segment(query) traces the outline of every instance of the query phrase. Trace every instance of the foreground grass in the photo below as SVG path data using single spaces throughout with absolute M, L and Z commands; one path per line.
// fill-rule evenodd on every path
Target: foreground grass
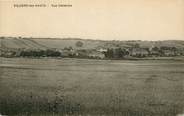
M 184 61 L 164 61 L 151 60 L 131 61 L 92 60 L 76 59 L 67 59 L 63 60 L 51 59 L 6 59 L 2 58 L 0 66 L 0 113 L 8 115 L 29 116 L 41 116 L 39 115 L 48 116 L 53 116 L 70 115 L 77 116 L 79 115 L 84 116 L 88 115 L 101 116 L 103 115 L 108 116 L 116 115 L 117 116 L 174 116 L 183 112 L 184 104 L 183 87 Z

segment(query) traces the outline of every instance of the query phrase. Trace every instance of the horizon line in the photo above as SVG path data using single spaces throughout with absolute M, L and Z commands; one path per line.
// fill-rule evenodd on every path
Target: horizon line
M 170 39 L 158 40 L 160 39 L 156 40 L 152 40 L 138 39 L 123 39 L 125 40 L 119 39 L 95 39 L 87 38 L 73 37 L 40 37 L 26 36 L 0 36 L 0 38 L 22 38 L 37 39 L 55 39 L 68 40 L 66 39 L 71 40 L 85 40 L 100 41 L 184 41 L 184 40 L 178 39 Z

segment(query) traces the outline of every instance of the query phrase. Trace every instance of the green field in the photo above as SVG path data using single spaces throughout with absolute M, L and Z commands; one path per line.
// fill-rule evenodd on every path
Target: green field
M 128 116 L 175 116 L 178 114 L 182 114 L 184 109 L 184 61 L 166 60 L 139 60 L 135 61 L 125 60 L 98 60 L 76 59 L 51 59 L 47 58 L 43 59 L 15 58 L 0 58 L 0 114 L 13 115 L 19 115 L 48 116 L 57 115 L 55 116 L 69 115 L 78 116 L 76 115 L 87 116 Z

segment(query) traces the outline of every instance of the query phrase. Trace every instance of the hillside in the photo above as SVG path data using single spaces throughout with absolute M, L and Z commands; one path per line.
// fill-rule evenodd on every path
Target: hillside
M 70 47 L 70 46 L 75 49 L 77 49 L 76 45 L 75 45 L 77 41 L 79 41 L 83 42 L 83 46 L 79 48 L 82 49 L 92 49 L 97 47 L 101 45 L 103 45 L 104 42 L 100 41 L 90 40 L 74 39 L 63 39 L 51 38 L 53 39 L 45 38 L 39 38 L 41 39 L 35 38 L 15 38 L 10 37 L 6 38 L 0 38 L 0 48 L 3 49 L 19 49 L 23 48 L 28 49 L 48 49 L 53 48 L 62 49 L 66 47 Z
M 87 40 L 75 38 L 68 38 L 63 39 L 55 38 L 24 38 L 6 37 L 1 37 L 0 40 L 0 48 L 1 50 L 8 49 L 48 49 L 54 48 L 58 49 L 62 49 L 66 47 L 70 47 L 70 46 L 75 49 L 90 49 L 103 48 L 124 47 L 132 47 L 136 45 L 138 45 L 141 47 L 147 47 L 156 46 L 158 47 L 163 46 L 180 48 L 184 48 L 184 41 L 173 40 L 163 41 L 114 41 L 116 40 L 111 41 L 93 40 Z M 79 41 L 80 41 L 84 44 L 83 45 L 82 47 L 77 47 L 75 43 Z

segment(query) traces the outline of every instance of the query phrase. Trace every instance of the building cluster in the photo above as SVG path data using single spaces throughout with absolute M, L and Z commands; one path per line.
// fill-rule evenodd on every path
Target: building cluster
M 119 47 L 115 48 L 109 48 L 108 47 L 107 52 L 103 52 L 105 53 L 105 57 L 110 58 L 120 59 L 123 58 L 130 58 L 135 57 L 135 58 L 152 57 L 166 57 L 183 56 L 184 54 L 184 48 L 169 47 L 165 47 L 161 46 L 163 47 L 133 47 L 117 48 Z

